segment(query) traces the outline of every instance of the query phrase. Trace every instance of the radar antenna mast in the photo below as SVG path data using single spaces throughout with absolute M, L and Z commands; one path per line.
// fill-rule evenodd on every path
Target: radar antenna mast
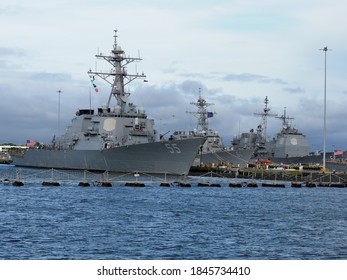
M 269 113 L 270 109 L 268 106 L 269 100 L 267 95 L 264 101 L 264 103 L 265 105 L 262 113 L 254 113 L 254 115 L 261 116 L 262 119 L 260 127 L 261 131 L 261 139 L 264 144 L 266 143 L 267 135 L 267 118 L 270 117 L 277 117 L 277 114 L 273 114 Z
M 88 73 L 91 77 L 98 76 L 111 85 L 111 90 L 107 104 L 107 108 L 110 108 L 110 104 L 112 96 L 114 96 L 116 100 L 118 105 L 123 113 L 125 112 L 128 101 L 128 97 L 130 96 L 130 92 L 125 92 L 125 86 L 134 80 L 138 78 L 146 79 L 145 73 L 139 74 L 128 74 L 127 71 L 126 66 L 131 63 L 136 61 L 140 61 L 143 59 L 139 58 L 126 57 L 125 53 L 117 43 L 117 30 L 113 30 L 115 31 L 113 48 L 110 54 L 106 55 L 99 53 L 95 56 L 99 59 L 104 59 L 113 66 L 110 72 L 95 71 L 89 70 Z
M 294 120 L 294 118 L 292 117 L 288 117 L 286 113 L 286 107 L 284 107 L 284 113 L 282 116 L 278 117 L 278 116 L 275 117 L 282 120 L 282 126 L 284 130 L 285 128 L 285 130 L 291 127 L 290 122 L 290 120 Z
M 210 106 L 215 104 L 213 103 L 207 103 L 205 99 L 201 97 L 201 88 L 199 88 L 199 100 L 198 98 L 197 102 L 190 102 L 191 105 L 195 105 L 198 109 L 198 111 L 196 112 L 191 112 L 187 111 L 187 113 L 189 113 L 197 117 L 198 119 L 198 123 L 197 128 L 199 131 L 203 131 L 207 132 L 209 128 L 208 127 L 208 119 L 212 113 L 212 115 L 215 113 L 208 112 L 207 109 Z

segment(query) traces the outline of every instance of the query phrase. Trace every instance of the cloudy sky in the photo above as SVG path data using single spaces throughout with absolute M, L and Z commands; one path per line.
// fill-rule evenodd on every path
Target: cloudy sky
M 109 66 L 96 61 L 95 55 L 98 51 L 107 53 L 112 49 L 114 29 L 118 29 L 118 44 L 131 56 L 141 56 L 143 62 L 128 67 L 128 72 L 137 71 L 147 74 L 148 83 L 134 81 L 129 89 L 133 93 L 131 99 L 137 105 L 146 109 L 148 116 L 156 120 L 156 128 L 161 132 L 180 130 L 190 130 L 196 127 L 197 119 L 186 112 L 196 110 L 190 103 L 198 99 L 200 87 L 202 96 L 213 105 L 210 110 L 217 113 L 210 120 L 210 127 L 222 134 L 225 143 L 229 144 L 232 137 L 257 126 L 261 119 L 253 114 L 262 111 L 264 98 L 268 96 L 272 113 L 282 115 L 285 106 L 289 116 L 295 118 L 292 122 L 295 127 L 306 134 L 313 150 L 323 149 L 324 69 L 324 52 L 319 50 L 327 45 L 331 51 L 327 52 L 327 150 L 338 149 L 347 149 L 347 112 L 346 108 L 347 90 L 347 38 L 345 29 L 347 2 L 343 0 L 310 0 L 306 1 L 290 0 L 170 0 L 125 1 L 111 0 L 13 0 L 0 2 L 0 92 L 1 96 L 0 119 L 0 143 L 13 142 L 22 145 L 28 138 L 49 143 L 53 136 L 64 132 L 78 108 L 89 108 L 90 98 L 93 108 L 107 102 L 110 87 L 101 80 L 95 80 L 100 93 L 93 92 L 87 70 L 96 68 L 108 70 Z M 268 136 L 274 136 L 281 128 L 281 119 L 271 118 L 268 122 Z M 60 129 L 58 118 L 59 90 L 63 91 L 60 95 Z

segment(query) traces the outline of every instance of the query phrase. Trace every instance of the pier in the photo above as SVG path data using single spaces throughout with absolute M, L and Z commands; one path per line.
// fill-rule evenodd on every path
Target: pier
M 308 182 L 308 181 L 320 183 L 336 183 L 347 182 L 347 172 L 343 171 L 339 172 L 333 171 L 320 172 L 319 167 L 312 167 L 308 169 L 302 169 L 276 168 L 272 169 L 252 168 L 238 169 L 240 168 L 228 168 L 228 169 L 216 167 L 196 167 L 191 169 L 189 175 L 194 176 L 206 176 L 206 174 L 210 174 L 210 176 L 214 177 L 237 178 L 242 179 L 279 181 L 298 182 Z

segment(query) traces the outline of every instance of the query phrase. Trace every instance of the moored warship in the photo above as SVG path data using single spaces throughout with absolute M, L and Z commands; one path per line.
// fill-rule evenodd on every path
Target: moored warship
M 208 103 L 201 95 L 200 89 L 198 101 L 189 103 L 197 107 L 197 111 L 191 112 L 187 112 L 197 117 L 198 121 L 197 128 L 187 134 L 183 131 L 175 131 L 172 138 L 188 138 L 192 136 L 195 137 L 206 137 L 204 144 L 200 147 L 199 152 L 194 161 L 193 166 L 225 164 L 230 164 L 234 167 L 245 167 L 248 163 L 253 153 L 253 149 L 239 149 L 235 150 L 231 147 L 225 146 L 221 137 L 217 131 L 212 130 L 209 126 L 208 120 L 213 117 L 216 113 L 208 110 L 208 107 L 215 104 Z
M 294 118 L 288 117 L 285 108 L 282 116 L 278 117 L 278 114 L 271 114 L 268 105 L 269 99 L 266 97 L 264 101 L 265 105 L 262 113 L 254 113 L 262 118 L 261 124 L 257 128 L 256 133 L 253 128 L 248 132 L 241 133 L 239 136 L 234 137 L 232 144 L 236 149 L 253 149 L 254 153 L 251 159 L 251 163 L 271 162 L 274 166 L 279 165 L 290 165 L 305 166 L 310 169 L 320 169 L 323 165 L 323 153 L 319 152 L 311 153 L 309 151 L 309 144 L 306 136 L 293 126 L 291 122 Z M 343 150 L 337 150 L 332 152 L 326 152 L 326 166 L 327 170 L 341 171 L 346 172 L 347 170 L 347 159 Z M 266 140 L 267 136 L 266 132 L 267 128 L 267 117 L 274 117 L 282 120 L 282 129 L 275 137 L 270 140 Z
M 257 128 L 256 132 L 252 129 L 247 133 L 242 133 L 241 135 L 234 138 L 232 143 L 234 147 L 244 149 L 254 149 L 253 160 L 269 159 L 273 162 L 280 163 L 306 163 L 310 162 L 317 163 L 322 156 L 313 156 L 309 155 L 309 144 L 306 136 L 297 129 L 293 127 L 290 121 L 294 119 L 289 117 L 288 118 L 285 107 L 283 116 L 278 117 L 277 114 L 270 114 L 270 109 L 268 106 L 269 101 L 267 96 L 264 101 L 265 105 L 262 113 L 255 113 L 255 115 L 261 116 L 262 120 L 260 125 Z M 278 118 L 282 120 L 282 130 L 272 139 L 267 141 L 267 119 L 269 116 Z
M 20 155 L 16 154 L 12 155 L 13 164 L 17 166 L 45 168 L 92 170 L 100 171 L 125 172 L 140 172 L 154 174 L 167 174 L 184 175 L 188 174 L 191 165 L 196 156 L 200 146 L 204 143 L 206 138 L 198 136 L 185 139 L 167 139 L 160 137 L 154 127 L 154 120 L 148 118 L 144 108 L 138 108 L 129 101 L 130 93 L 125 91 L 125 86 L 137 78 L 143 79 L 147 77 L 143 74 L 128 74 L 126 66 L 134 61 L 138 61 L 142 59 L 127 57 L 117 42 L 117 30 L 115 30 L 113 49 L 109 55 L 97 54 L 97 58 L 107 61 L 112 67 L 111 72 L 100 72 L 89 70 L 88 73 L 95 88 L 94 77 L 99 77 L 111 85 L 111 89 L 107 104 L 96 110 L 90 109 L 79 109 L 67 130 L 65 134 L 59 137 L 54 137 L 50 145 L 37 145 Z M 115 100 L 114 108 L 110 103 Z

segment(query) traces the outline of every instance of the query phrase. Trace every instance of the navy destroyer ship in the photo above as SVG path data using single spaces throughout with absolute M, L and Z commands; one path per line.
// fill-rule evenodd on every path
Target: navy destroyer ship
M 176 138 L 180 139 L 192 137 L 206 137 L 204 144 L 200 147 L 199 152 L 194 161 L 193 167 L 203 165 L 231 164 L 234 167 L 244 167 L 248 164 L 253 153 L 254 148 L 244 149 L 234 149 L 223 144 L 223 140 L 217 131 L 212 130 L 209 126 L 209 119 L 213 117 L 216 113 L 208 110 L 208 106 L 214 105 L 213 103 L 209 103 L 201 96 L 201 92 L 199 88 L 199 97 L 196 102 L 192 102 L 189 104 L 196 106 L 197 110 L 198 111 L 188 112 L 198 118 L 197 128 L 187 134 L 183 131 L 175 131 L 173 135 L 174 140 Z
M 98 53 L 96 57 L 107 62 L 111 65 L 111 72 L 101 72 L 89 70 L 89 74 L 95 88 L 94 80 L 97 76 L 110 84 L 111 88 L 107 104 L 96 110 L 90 109 L 79 109 L 67 130 L 65 134 L 59 137 L 54 137 L 50 145 L 42 145 L 31 148 L 21 155 L 12 155 L 13 164 L 17 166 L 48 168 L 124 172 L 187 175 L 200 147 L 204 143 L 206 138 L 198 136 L 191 137 L 184 139 L 166 139 L 160 136 L 154 128 L 154 120 L 148 118 L 144 108 L 137 108 L 133 103 L 129 101 L 130 93 L 125 91 L 125 86 L 136 79 L 146 79 L 145 74 L 128 74 L 127 65 L 133 62 L 142 60 L 139 58 L 128 57 L 117 42 L 117 30 L 115 30 L 113 49 L 109 55 Z M 115 104 L 111 104 L 112 100 Z

